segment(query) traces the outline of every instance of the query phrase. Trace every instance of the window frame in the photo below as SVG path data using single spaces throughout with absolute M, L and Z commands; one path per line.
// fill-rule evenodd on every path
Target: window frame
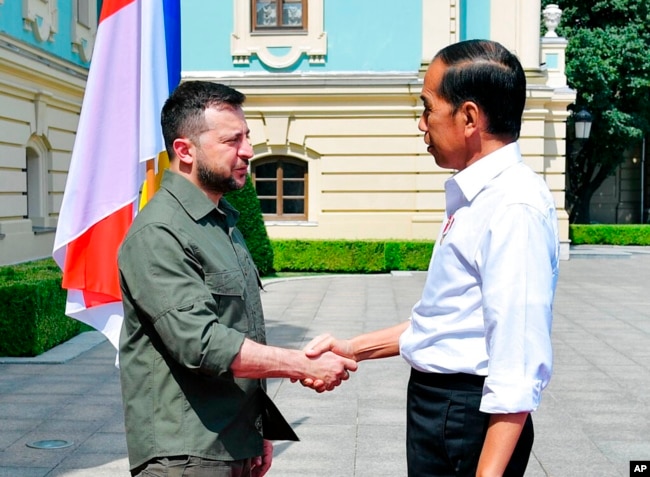
M 261 182 L 271 181 L 267 178 L 257 178 L 257 167 L 269 164 L 276 164 L 276 175 L 274 180 L 276 184 L 276 191 L 275 195 L 258 195 L 258 200 L 269 199 L 274 199 L 276 203 L 276 214 L 262 213 L 264 221 L 307 221 L 308 201 L 308 189 L 309 167 L 306 161 L 288 156 L 276 155 L 255 160 L 251 165 L 251 177 L 256 193 L 258 180 Z M 289 198 L 284 196 L 284 186 L 285 180 L 283 163 L 295 164 L 305 169 L 301 180 L 304 185 L 302 196 L 288 196 L 292 199 L 297 199 L 302 198 L 303 202 L 303 213 L 291 213 L 285 214 L 283 210 L 284 206 L 284 200 Z M 295 178 L 285 179 L 290 181 L 300 182 Z
M 302 10 L 301 23 L 299 26 L 287 25 L 282 25 L 283 13 L 283 7 L 285 0 L 269 0 L 268 4 L 275 4 L 276 8 L 276 16 L 277 20 L 275 26 L 265 26 L 257 24 L 257 14 L 256 5 L 259 0 L 250 0 L 251 14 L 251 33 L 254 34 L 276 32 L 303 32 L 307 31 L 308 25 L 308 0 L 301 0 L 291 3 L 300 3 Z

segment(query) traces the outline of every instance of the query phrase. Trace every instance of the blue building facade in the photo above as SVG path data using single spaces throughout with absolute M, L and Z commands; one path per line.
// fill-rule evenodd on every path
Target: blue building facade
M 329 0 L 322 2 L 323 30 L 326 34 L 326 54 L 321 62 L 309 62 L 309 52 L 302 53 L 296 61 L 285 67 L 278 68 L 266 63 L 258 56 L 253 55 L 248 64 L 234 63 L 231 52 L 231 38 L 235 29 L 236 2 L 214 2 L 203 0 L 184 0 L 182 5 L 183 71 L 230 71 L 234 73 L 277 73 L 324 74 L 338 72 L 359 72 L 363 71 L 382 72 L 396 71 L 405 72 L 418 72 L 421 54 L 421 19 L 422 0 L 403 2 L 398 11 L 378 7 L 379 2 L 368 0 Z M 289 55 L 290 46 L 267 46 L 269 54 L 277 58 Z M 311 1 L 308 15 L 312 14 L 312 5 L 315 9 L 318 2 Z M 260 43 L 259 48 L 267 47 Z
M 183 78 L 224 82 L 244 92 L 248 99 L 245 106 L 256 153 L 250 169 L 262 206 L 269 234 L 272 238 L 409 239 L 433 240 L 444 215 L 444 181 L 453 172 L 439 169 L 426 151 L 417 124 L 421 112 L 420 95 L 422 76 L 435 53 L 446 45 L 465 39 L 484 38 L 501 42 L 518 55 L 527 72 L 529 88 L 521 145 L 526 160 L 546 178 L 562 210 L 564 202 L 564 126 L 567 105 L 573 101 L 574 93 L 565 86 L 562 40 L 552 45 L 539 35 L 542 16 L 539 0 L 413 0 L 398 3 L 356 0 L 236 0 L 226 1 L 184 0 L 182 6 Z M 568 220 L 561 209 L 563 238 L 568 243 Z
M 437 50 L 463 39 L 486 38 L 501 42 L 518 55 L 527 73 L 528 91 L 520 144 L 526 162 L 545 178 L 553 193 L 559 210 L 561 235 L 568 255 L 568 219 L 564 211 L 566 106 L 576 98 L 564 78 L 564 39 L 540 35 L 541 11 L 540 0 L 411 0 L 403 2 L 353 0 L 181 0 L 182 81 L 205 80 L 225 83 L 247 94 L 245 109 L 255 153 L 249 168 L 261 202 L 268 233 L 273 238 L 434 240 L 444 215 L 444 182 L 454 171 L 440 169 L 428 153 L 417 125 L 422 111 L 420 96 L 423 74 Z M 0 195 L 0 265 L 49 256 L 51 252 L 101 6 L 101 0 L 0 0 Z

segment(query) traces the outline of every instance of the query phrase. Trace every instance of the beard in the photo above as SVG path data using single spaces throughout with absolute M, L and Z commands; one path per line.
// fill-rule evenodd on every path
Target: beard
M 198 160 L 196 164 L 197 166 L 197 177 L 199 182 L 204 189 L 210 192 L 222 194 L 240 189 L 244 187 L 244 183 L 238 183 L 235 178 L 231 175 L 226 176 L 215 171 L 209 168 L 203 160 Z

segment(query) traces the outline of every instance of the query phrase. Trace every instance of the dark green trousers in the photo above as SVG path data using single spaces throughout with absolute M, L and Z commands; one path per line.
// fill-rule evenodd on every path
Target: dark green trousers
M 240 460 L 236 461 L 218 461 L 189 456 L 173 456 L 152 460 L 142 467 L 132 472 L 132 476 L 137 477 L 251 477 L 251 459 Z

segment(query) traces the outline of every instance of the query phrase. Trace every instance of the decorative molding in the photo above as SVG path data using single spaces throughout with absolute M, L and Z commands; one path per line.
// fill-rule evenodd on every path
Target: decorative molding
M 35 37 L 38 42 L 53 41 L 54 36 L 58 30 L 58 17 L 57 0 L 23 0 L 23 24 L 25 30 L 32 31 Z
M 94 0 L 75 0 L 73 4 L 72 39 L 72 48 L 74 52 L 78 53 L 81 60 L 86 63 L 90 62 L 91 58 L 96 34 L 97 14 L 97 2 Z M 87 18 L 79 18 L 80 10 L 81 10 Z
M 75 90 L 72 96 L 77 96 L 77 90 L 81 98 L 88 74 L 88 68 L 75 64 L 53 55 L 44 55 L 38 46 L 18 41 L 10 37 L 0 38 L 0 69 L 9 77 L 20 77 L 21 72 L 30 72 L 29 76 L 43 82 L 55 81 L 58 85 L 57 89 L 62 88 L 69 91 Z M 0 90 L 9 83 L 0 78 Z M 75 110 L 79 110 L 76 102 L 68 103 Z
M 290 67 L 299 61 L 304 53 L 308 56 L 310 64 L 324 64 L 327 53 L 327 34 L 324 30 L 323 7 L 323 0 L 309 0 L 309 9 L 307 32 L 286 31 L 256 32 L 251 34 L 251 2 L 245 0 L 234 2 L 235 14 L 234 31 L 231 35 L 231 52 L 233 65 L 249 65 L 251 56 L 256 55 L 262 63 L 271 68 L 278 69 Z M 277 56 L 270 51 L 274 48 L 285 48 L 289 51 L 281 56 Z
M 48 105 L 51 101 L 53 97 L 52 93 L 45 91 L 39 91 L 34 97 L 34 101 L 35 115 L 34 113 L 35 124 L 31 127 L 37 136 L 47 136 L 49 123 L 48 120 Z

